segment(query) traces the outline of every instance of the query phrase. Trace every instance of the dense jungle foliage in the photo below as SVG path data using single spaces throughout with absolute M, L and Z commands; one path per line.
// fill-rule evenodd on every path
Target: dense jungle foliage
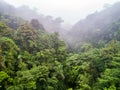
M 98 42 L 97 47 L 95 44 L 95 46 L 91 43 L 87 43 L 80 47 L 79 52 L 70 52 L 63 41 L 59 39 L 59 37 L 58 33 L 48 34 L 46 31 L 39 28 L 39 21 L 38 23 L 35 19 L 36 23 L 37 29 L 33 28 L 33 27 L 32 23 L 25 21 L 24 21 L 20 26 L 18 22 L 18 28 L 15 30 L 7 25 L 7 23 L 3 22 L 5 20 L 1 20 L 0 25 L 0 90 L 119 90 L 120 88 L 120 84 L 119 86 L 120 80 L 120 46 L 119 35 L 120 37 L 119 30 L 120 30 L 118 22 L 116 23 L 118 24 L 113 24 L 113 28 L 111 30 L 115 28 L 114 34 L 113 32 L 108 33 L 108 35 L 112 36 L 107 38 L 111 40 L 107 43 L 104 43 L 104 41 Z M 5 19 L 8 21 L 11 19 Z M 4 15 L 2 16 L 0 17 L 4 17 Z
M 92 35 L 95 35 L 95 37 L 90 36 L 89 41 L 85 40 L 85 42 L 77 46 L 77 51 L 75 47 L 70 48 L 68 44 L 59 38 L 59 34 L 56 32 L 51 34 L 46 31 L 43 25 L 39 23 L 39 20 L 33 18 L 31 21 L 27 21 L 21 18 L 11 15 L 0 13 L 0 90 L 120 90 L 120 21 L 119 19 L 115 21 L 110 23 L 104 31 L 100 32 L 92 32 Z M 73 39 L 68 38 L 71 40 Z

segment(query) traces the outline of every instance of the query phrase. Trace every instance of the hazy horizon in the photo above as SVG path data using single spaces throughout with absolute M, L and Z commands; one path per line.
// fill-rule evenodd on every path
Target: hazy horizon
M 91 0 L 60 0 L 61 1 L 53 0 L 4 0 L 10 4 L 14 5 L 16 7 L 23 6 L 21 5 L 26 5 L 30 7 L 31 8 L 36 10 L 42 14 L 47 15 L 45 16 L 50 15 L 54 17 L 54 18 L 59 17 L 60 17 L 65 21 L 63 22 L 73 24 L 77 22 L 81 19 L 85 18 L 87 15 L 92 13 L 96 11 L 98 11 L 104 8 L 104 5 L 109 4 L 110 4 L 110 5 L 115 3 L 119 1 L 120 1 L 120 0 L 92 0 L 94 2 L 91 2 Z

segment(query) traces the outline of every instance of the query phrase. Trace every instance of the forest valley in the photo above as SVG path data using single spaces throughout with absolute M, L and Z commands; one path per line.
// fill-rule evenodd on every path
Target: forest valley
M 92 14 L 93 15 L 88 16 L 85 20 L 81 21 L 74 26 L 70 31 L 66 33 L 64 38 L 59 38 L 59 32 L 49 33 L 46 31 L 46 27 L 40 23 L 38 19 L 34 18 L 30 20 L 25 20 L 24 18 L 16 16 L 0 11 L 0 90 L 120 90 L 120 13 L 118 13 L 120 5 L 120 3 L 118 3 L 100 12 Z M 107 17 L 108 13 L 113 16 L 110 18 Z M 102 19 L 98 19 L 98 17 L 102 17 Z M 95 25 L 96 21 L 99 25 Z M 81 26 L 86 26 L 82 29 Z M 102 21 L 106 18 L 107 20 Z M 92 25 L 89 23 L 91 21 Z

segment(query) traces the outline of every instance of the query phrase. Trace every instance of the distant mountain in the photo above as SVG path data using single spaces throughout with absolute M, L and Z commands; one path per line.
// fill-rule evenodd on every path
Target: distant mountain
M 9 14 L 10 14 L 14 15 L 16 11 L 15 7 L 14 7 L 11 5 L 7 4 L 4 0 L 0 0 L 0 13 Z
M 69 38 L 69 39 L 68 43 L 75 47 L 79 46 L 85 42 L 97 42 L 105 36 L 103 35 L 106 31 L 106 34 L 109 30 L 109 27 L 114 23 L 118 22 L 118 21 L 120 18 L 120 2 L 116 3 L 115 4 L 110 6 L 103 10 L 99 12 L 96 12 L 87 16 L 85 19 L 81 20 L 74 25 L 70 31 L 71 32 L 68 32 L 67 38 Z

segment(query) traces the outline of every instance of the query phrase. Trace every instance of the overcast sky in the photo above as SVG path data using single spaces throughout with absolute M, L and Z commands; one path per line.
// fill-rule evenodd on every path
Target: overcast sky
M 72 24 L 84 18 L 89 14 L 96 11 L 97 10 L 101 10 L 104 5 L 107 4 L 112 4 L 116 2 L 120 1 L 120 0 L 4 0 L 11 4 L 17 7 L 23 5 L 27 5 L 31 7 L 32 8 L 37 8 L 39 12 L 45 15 L 50 15 L 56 17 L 62 17 L 63 19 L 66 23 L 70 23 Z

